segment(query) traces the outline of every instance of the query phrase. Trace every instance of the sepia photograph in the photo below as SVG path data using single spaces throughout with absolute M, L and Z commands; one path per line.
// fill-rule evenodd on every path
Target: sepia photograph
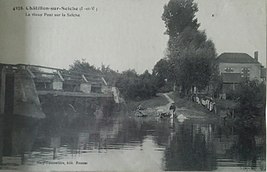
M 0 172 L 104 172 L 108 171 L 131 172 L 190 171 L 251 172 L 266 171 L 266 9 L 267 5 L 265 0 L 0 0 L 0 159 Z

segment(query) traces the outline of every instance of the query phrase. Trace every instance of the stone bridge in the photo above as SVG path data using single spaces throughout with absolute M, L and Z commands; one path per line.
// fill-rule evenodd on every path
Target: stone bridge
M 62 69 L 43 66 L 30 65 L 20 64 L 16 65 L 6 64 L 0 64 L 1 78 L 1 84 L 0 101 L 1 99 L 0 110 L 0 114 L 14 114 L 36 118 L 45 118 L 45 114 L 42 109 L 42 105 L 46 103 L 45 100 L 52 97 L 58 101 L 69 100 L 68 105 L 74 112 L 78 111 L 75 108 L 75 100 L 82 99 L 89 101 L 87 99 L 94 100 L 112 100 L 116 103 L 120 103 L 119 93 L 117 88 L 108 85 L 103 75 L 99 75 L 86 73 L 72 72 Z

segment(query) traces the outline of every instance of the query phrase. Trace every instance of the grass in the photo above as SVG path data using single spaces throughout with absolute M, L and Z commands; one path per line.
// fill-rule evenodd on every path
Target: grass
M 154 108 L 159 106 L 166 105 L 168 102 L 168 100 L 163 96 L 160 95 L 146 100 L 136 101 L 130 100 L 126 102 L 128 109 L 132 111 L 135 110 L 138 105 L 142 104 L 143 107 L 148 108 Z
M 205 113 L 209 113 L 211 112 L 206 109 L 206 108 L 201 105 L 197 104 L 196 102 L 192 102 L 192 101 L 185 97 L 186 98 L 180 98 L 178 94 L 174 92 L 174 93 L 169 94 L 169 98 L 170 96 L 175 102 L 176 107 L 178 108 L 182 108 L 182 107 L 187 109 L 196 111 Z
M 203 113 L 212 115 L 214 113 L 212 112 L 211 112 L 201 105 L 197 104 L 196 102 L 192 102 L 189 98 L 180 98 L 177 93 L 173 93 L 168 95 L 174 100 L 177 107 L 180 108 L 184 107 L 184 108 L 198 112 L 202 112 Z M 237 103 L 231 100 L 222 100 L 216 99 L 215 101 L 217 109 L 218 114 L 221 116 L 225 116 L 226 112 L 227 114 L 227 109 L 234 109 L 237 105 Z
M 186 98 L 180 98 L 178 94 L 174 92 L 175 93 L 172 93 L 168 94 L 170 98 L 172 98 L 175 102 L 176 107 L 179 108 L 184 108 L 190 110 L 191 113 L 195 112 L 201 114 L 205 114 L 209 116 L 212 115 L 213 117 L 214 113 L 212 112 L 211 112 L 207 109 L 201 105 L 197 104 L 196 102 L 192 102 L 189 98 L 185 97 Z M 168 104 L 168 100 L 163 96 L 160 94 L 157 96 L 149 99 L 138 101 L 128 100 L 126 104 L 128 110 L 132 111 L 136 110 L 137 106 L 141 104 L 143 107 L 148 108 L 154 108 L 160 106 L 162 106 Z M 224 110 L 228 108 L 228 107 L 232 107 L 235 106 L 235 102 L 227 100 L 216 100 L 215 99 L 217 108 Z

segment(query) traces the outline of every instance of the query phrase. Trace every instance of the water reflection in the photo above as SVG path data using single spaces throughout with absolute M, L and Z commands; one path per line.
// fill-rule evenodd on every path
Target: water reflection
M 175 126 L 175 131 L 172 136 L 170 143 L 165 152 L 166 170 L 181 170 L 185 171 L 198 170 L 213 170 L 216 168 L 216 164 L 215 151 L 212 144 L 211 140 L 211 136 L 212 132 L 211 129 L 211 125 L 203 124 L 194 124 L 190 122 L 183 123 Z
M 77 170 L 113 170 L 156 171 L 168 170 L 169 171 L 195 171 L 226 170 L 233 169 L 241 171 L 245 169 L 256 170 L 265 170 L 265 143 L 264 138 L 257 136 L 250 135 L 246 132 L 238 133 L 228 126 L 219 125 L 215 122 L 207 122 L 192 120 L 186 120 L 182 123 L 175 121 L 171 124 L 169 120 L 158 120 L 154 118 L 141 118 L 127 117 L 124 115 L 115 115 L 112 117 L 107 117 L 97 118 L 89 117 L 77 119 L 70 123 L 64 127 L 56 127 L 57 122 L 55 121 L 49 125 L 47 121 L 41 121 L 38 125 L 34 122 L 30 123 L 16 122 L 12 129 L 11 136 L 12 145 L 4 145 L 5 148 L 11 146 L 10 151 L 4 154 L 4 163 L 8 164 L 8 158 L 13 157 L 19 157 L 21 162 L 17 162 L 17 164 L 26 164 L 21 167 L 28 167 L 34 171 L 40 168 L 68 170 L 74 169 Z M 46 162 L 64 162 L 66 165 L 53 165 L 45 163 Z M 76 165 L 76 160 L 87 163 Z

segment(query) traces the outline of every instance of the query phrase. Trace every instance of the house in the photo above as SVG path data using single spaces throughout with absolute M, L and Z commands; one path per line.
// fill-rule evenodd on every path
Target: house
M 264 76 L 262 73 L 263 69 L 262 65 L 258 62 L 258 53 L 257 50 L 254 54 L 254 58 L 249 55 L 245 53 L 222 53 L 222 54 L 218 56 L 217 60 L 219 68 L 219 72 L 222 77 L 223 82 L 222 93 L 226 93 L 232 90 L 236 90 L 241 82 L 246 79 L 253 80 L 257 80 L 261 81 L 263 76 Z

